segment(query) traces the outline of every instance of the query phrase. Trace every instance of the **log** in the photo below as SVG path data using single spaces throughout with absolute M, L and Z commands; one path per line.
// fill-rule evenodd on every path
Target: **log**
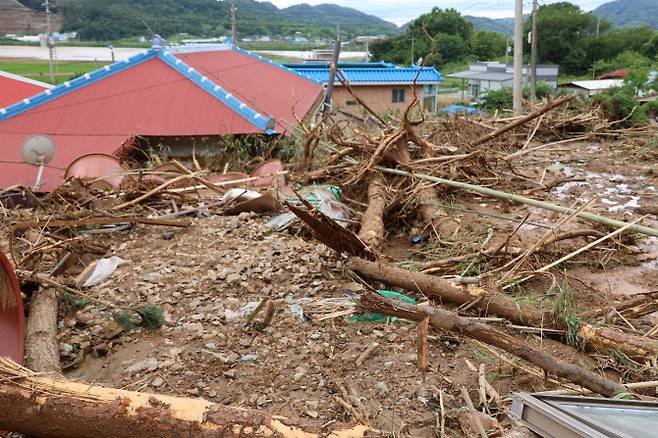
M 468 288 L 458 287 L 441 278 L 425 274 L 415 273 L 379 262 L 372 262 L 352 256 L 347 263 L 348 268 L 368 278 L 396 287 L 421 294 L 432 300 L 440 303 L 445 302 L 459 305 L 475 303 L 473 307 L 479 309 L 483 315 L 493 315 L 502 317 L 518 325 L 528 325 L 537 327 L 549 325 L 550 321 L 546 314 L 533 306 L 525 303 L 519 303 L 509 296 L 501 293 L 492 293 L 480 288 Z
M 427 307 L 421 307 L 397 300 L 386 299 L 371 292 L 366 292 L 361 295 L 359 310 L 365 312 L 375 312 L 421 322 L 426 318 L 430 317 L 430 326 L 459 333 L 493 346 L 519 357 L 543 369 L 548 373 L 561 377 L 601 395 L 612 397 L 630 391 L 623 385 L 606 379 L 596 374 L 570 363 L 564 361 L 529 345 L 525 340 L 468 318 L 461 317 L 455 313 L 443 309 Z
M 385 231 L 383 217 L 386 207 L 386 190 L 384 178 L 379 174 L 375 174 L 370 178 L 368 189 L 368 207 L 363 215 L 361 226 L 358 236 L 371 250 L 376 250 L 380 248 L 384 238 Z
M 258 437 L 311 438 L 327 437 L 338 438 L 349 438 L 381 435 L 365 426 L 331 423 L 331 429 L 322 431 L 322 423 L 291 419 L 254 410 L 221 405 L 199 399 L 190 399 L 112 389 L 93 385 L 69 381 L 61 377 L 52 378 L 32 372 L 7 359 L 0 358 L 0 428 L 38 436 L 42 438 L 113 438 L 120 437 L 143 438 L 215 438 L 254 436 Z
M 563 321 L 556 320 L 551 312 L 546 312 L 530 304 L 518 302 L 508 295 L 475 287 L 459 287 L 441 278 L 421 273 L 415 273 L 379 262 L 373 262 L 353 257 L 347 261 L 347 267 L 368 278 L 396 287 L 420 294 L 435 302 L 462 305 L 468 304 L 471 309 L 479 309 L 483 317 L 488 315 L 502 317 L 515 324 L 561 330 L 568 329 Z M 622 332 L 606 327 L 583 324 L 579 329 L 579 335 L 597 350 L 613 351 L 617 350 L 622 351 L 630 357 L 643 359 L 658 354 L 658 341 Z
M 492 140 L 507 132 L 525 124 L 562 105 L 572 100 L 575 96 L 564 96 L 547 104 L 543 107 L 524 117 L 517 119 L 493 132 L 485 135 L 479 138 L 472 143 L 471 146 L 477 146 Z
M 26 366 L 37 372 L 61 372 L 59 345 L 57 338 L 57 316 L 59 304 L 56 289 L 39 287 L 33 296 L 30 305 L 29 315 L 26 332 Z

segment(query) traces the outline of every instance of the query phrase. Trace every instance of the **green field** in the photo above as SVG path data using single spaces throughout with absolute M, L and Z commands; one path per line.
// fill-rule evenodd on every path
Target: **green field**
M 27 60 L 0 59 L 0 70 L 45 82 L 49 82 L 49 65 L 48 61 Z M 56 63 L 55 71 L 57 84 L 59 84 L 88 72 L 95 70 L 104 66 L 107 63 L 99 62 L 63 62 Z

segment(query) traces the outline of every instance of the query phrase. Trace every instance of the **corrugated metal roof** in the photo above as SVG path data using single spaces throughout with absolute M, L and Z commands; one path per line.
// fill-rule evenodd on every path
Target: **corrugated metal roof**
M 437 83 L 442 81 L 442 76 L 434 67 L 427 67 L 422 68 L 414 67 L 404 68 L 398 67 L 390 68 L 338 68 L 352 84 L 410 84 L 414 82 L 421 84 L 426 83 Z M 299 73 L 307 76 L 316 81 L 324 83 L 328 82 L 330 70 L 328 67 L 322 68 L 315 68 L 296 67 L 292 68 Z M 340 84 L 340 80 L 336 78 L 335 84 Z
M 589 90 L 602 90 L 621 86 L 624 84 L 624 80 L 606 79 L 608 80 L 595 80 L 575 81 L 567 83 L 560 85 L 562 87 L 567 86 L 572 86 Z
M 51 190 L 61 183 L 65 168 L 79 156 L 93 152 L 116 154 L 120 152 L 124 140 L 133 135 L 158 136 L 184 136 L 238 134 L 291 131 L 297 124 L 296 116 L 302 119 L 309 111 L 322 93 L 322 87 L 283 68 L 260 60 L 238 50 L 208 51 L 181 54 L 150 50 L 133 58 L 85 75 L 60 86 L 0 111 L 0 170 L 0 188 L 16 184 L 30 185 L 34 184 L 37 168 L 21 162 L 20 147 L 28 137 L 37 133 L 51 136 L 57 145 L 56 155 L 45 172 L 43 190 Z
M 0 71 L 0 108 L 5 107 L 41 92 L 51 87 L 50 85 L 9 73 Z

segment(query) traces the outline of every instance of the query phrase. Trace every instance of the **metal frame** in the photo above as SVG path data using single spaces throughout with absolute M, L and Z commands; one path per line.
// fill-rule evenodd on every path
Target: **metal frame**
M 625 409 L 642 408 L 655 410 L 658 415 L 658 404 L 649 402 L 632 400 L 616 400 L 597 398 L 566 396 L 545 396 L 538 394 L 534 395 L 526 393 L 516 393 L 514 396 L 510 415 L 541 436 L 547 438 L 634 438 L 623 432 L 609 426 L 568 411 L 560 407 L 560 403 Z

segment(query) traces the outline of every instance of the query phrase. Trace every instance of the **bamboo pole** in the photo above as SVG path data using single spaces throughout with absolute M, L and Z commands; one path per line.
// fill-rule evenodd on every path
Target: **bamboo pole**
M 379 166 L 374 167 L 385 173 L 409 177 L 413 177 L 471 191 L 485 195 L 508 200 L 544 209 L 561 213 L 570 214 L 574 212 L 574 209 L 561 206 L 533 199 L 518 195 L 471 184 L 455 181 L 420 173 L 415 173 Z M 625 222 L 604 217 L 596 214 L 585 212 L 581 212 L 576 216 L 582 219 L 596 223 L 617 228 L 622 228 L 630 225 L 627 230 L 655 237 L 658 237 L 658 229 L 635 224 L 633 225 Z

